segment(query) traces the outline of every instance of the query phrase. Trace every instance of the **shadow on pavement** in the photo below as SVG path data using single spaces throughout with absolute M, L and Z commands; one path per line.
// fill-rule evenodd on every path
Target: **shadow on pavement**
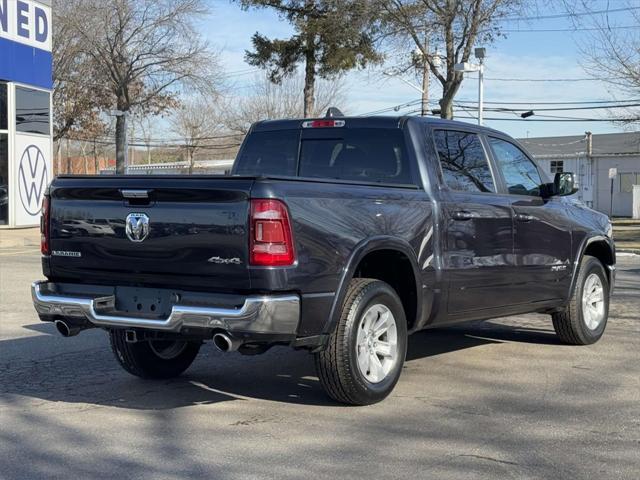
M 265 354 L 256 356 L 242 356 L 237 353 L 224 354 L 215 350 L 211 344 L 203 345 L 199 357 L 185 374 L 176 379 L 161 381 L 142 380 L 124 373 L 112 356 L 106 336 L 101 330 L 87 331 L 76 337 L 65 339 L 58 336 L 50 324 L 32 324 L 23 328 L 47 334 L 15 339 L 0 342 L 0 352 L 14 352 L 12 359 L 0 353 L 0 395 L 20 395 L 48 401 L 108 405 L 122 408 L 152 410 L 173 409 L 188 406 L 254 398 L 297 404 L 331 406 L 340 406 L 325 396 L 316 375 L 312 356 L 303 351 L 293 351 L 284 347 L 275 347 Z M 515 342 L 558 344 L 551 330 L 504 327 L 498 324 L 477 322 L 463 327 L 441 328 L 419 332 L 409 337 L 408 362 L 488 344 Z M 27 359 L 27 353 L 37 354 L 37 358 Z

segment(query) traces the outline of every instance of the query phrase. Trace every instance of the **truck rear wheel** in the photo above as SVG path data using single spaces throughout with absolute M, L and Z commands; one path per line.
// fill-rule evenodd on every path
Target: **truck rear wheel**
M 393 390 L 400 376 L 406 355 L 407 345 L 407 326 L 403 306 L 396 292 L 386 283 L 378 280 L 357 278 L 350 282 L 338 324 L 331 335 L 326 349 L 316 354 L 315 359 L 316 369 L 321 383 L 328 395 L 339 402 L 355 405 L 366 405 L 381 401 Z
M 114 355 L 119 363 L 128 373 L 142 378 L 157 379 L 163 379 L 175 377 L 184 372 L 192 363 L 198 354 L 201 344 L 196 342 L 155 340 L 131 343 L 125 342 L 125 330 L 113 330 L 109 331 L 111 347 Z
M 586 345 L 594 343 L 600 339 L 606 327 L 609 308 L 609 283 L 603 265 L 597 258 L 590 256 L 584 256 L 580 266 L 573 293 L 569 304 L 564 311 L 552 314 L 553 325 L 556 333 L 563 342 L 575 345 Z

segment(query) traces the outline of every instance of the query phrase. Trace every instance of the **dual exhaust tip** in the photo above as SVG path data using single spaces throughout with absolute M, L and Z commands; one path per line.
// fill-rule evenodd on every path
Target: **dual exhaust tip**
M 213 342 L 216 348 L 222 352 L 227 352 L 236 351 L 243 343 L 239 340 L 233 339 L 224 333 L 216 333 L 213 337 Z M 63 320 L 56 320 L 54 323 L 57 330 L 63 337 L 72 337 L 78 335 L 83 330 L 87 328 L 86 326 L 69 323 Z

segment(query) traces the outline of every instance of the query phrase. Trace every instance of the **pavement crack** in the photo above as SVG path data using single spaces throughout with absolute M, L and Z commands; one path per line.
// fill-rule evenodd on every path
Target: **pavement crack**
M 472 454 L 460 454 L 459 457 L 468 457 L 478 459 L 485 460 L 501 464 L 517 466 L 519 465 L 518 463 L 504 460 L 497 459 L 492 457 L 485 456 Z

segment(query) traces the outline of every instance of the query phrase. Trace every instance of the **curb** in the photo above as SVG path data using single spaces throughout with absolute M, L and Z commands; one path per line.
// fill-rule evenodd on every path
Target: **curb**
M 626 249 L 622 248 L 624 249 L 616 249 L 616 254 L 623 253 L 623 254 L 632 255 L 636 255 L 640 256 L 640 249 Z

